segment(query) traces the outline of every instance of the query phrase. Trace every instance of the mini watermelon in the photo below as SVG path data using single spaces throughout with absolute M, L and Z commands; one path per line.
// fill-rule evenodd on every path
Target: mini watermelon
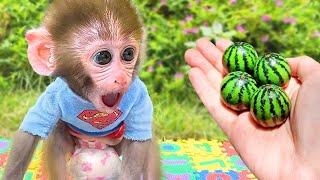
M 288 117 L 289 117 L 291 104 L 289 97 L 287 95 L 279 86 L 273 85 L 267 84 L 269 85 L 264 85 L 259 88 L 254 94 L 251 99 L 250 107 L 250 111 L 255 121 L 259 124 L 264 127 L 274 127 L 280 125 L 285 122 Z
M 259 59 L 254 69 L 254 77 L 259 84 L 261 85 L 268 84 L 272 84 L 284 87 L 287 85 L 291 77 L 291 69 L 288 63 L 284 57 L 278 54 L 274 53 L 269 53 L 271 54 L 267 54 L 260 58 Z
M 257 84 L 255 80 L 253 79 L 251 75 L 245 72 L 237 71 L 236 71 L 227 75 L 223 80 L 221 86 L 221 92 L 222 102 L 228 107 L 234 110 L 239 111 L 243 111 L 249 109 L 250 105 L 250 99 L 257 89 Z
M 258 58 L 258 54 L 257 53 L 253 46 L 247 43 L 243 42 L 236 42 L 228 48 L 225 52 L 223 56 L 223 64 L 225 69 L 229 72 L 239 71 L 246 72 L 253 75 L 253 70 L 255 66 L 255 64 Z

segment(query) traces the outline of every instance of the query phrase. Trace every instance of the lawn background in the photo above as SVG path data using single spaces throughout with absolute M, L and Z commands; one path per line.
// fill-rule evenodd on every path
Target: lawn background
M 247 41 L 256 47 L 260 55 L 269 52 L 277 52 L 287 57 L 299 56 L 306 54 L 320 61 L 320 15 L 319 11 L 320 5 L 319 1 L 297 0 L 249 0 L 245 1 L 235 0 L 163 0 L 159 1 L 153 0 L 134 0 L 143 17 L 148 33 L 148 57 L 143 65 L 140 75 L 146 84 L 153 100 L 155 112 L 154 121 L 154 129 L 157 137 L 166 139 L 191 138 L 226 139 L 223 133 L 210 117 L 206 110 L 200 102 L 192 89 L 187 76 L 189 68 L 185 65 L 183 57 L 185 50 L 193 46 L 196 39 L 205 36 L 215 39 L 228 38 L 234 41 Z M 1 0 L 0 5 L 0 119 L 0 136 L 10 137 L 18 127 L 26 112 L 34 103 L 44 89 L 52 80 L 51 78 L 41 77 L 34 73 L 28 63 L 26 53 L 26 42 L 23 37 L 27 30 L 39 26 L 47 5 L 47 0 Z

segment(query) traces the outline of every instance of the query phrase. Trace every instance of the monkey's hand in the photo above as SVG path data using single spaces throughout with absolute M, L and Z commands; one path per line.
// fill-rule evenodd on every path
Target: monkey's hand
M 40 137 L 32 135 L 28 133 L 19 130 L 16 135 L 15 135 L 11 152 L 10 152 L 8 160 L 5 169 L 3 179 L 6 180 L 22 180 L 24 176 L 24 174 L 28 166 Z
M 150 146 L 151 146 L 151 140 L 143 141 L 134 141 L 126 139 L 122 139 L 124 140 L 121 143 L 121 148 L 123 157 L 122 162 L 120 178 L 118 179 L 123 180 L 129 180 L 127 179 L 134 180 L 140 180 L 143 175 L 145 170 L 146 170 L 146 163 Z

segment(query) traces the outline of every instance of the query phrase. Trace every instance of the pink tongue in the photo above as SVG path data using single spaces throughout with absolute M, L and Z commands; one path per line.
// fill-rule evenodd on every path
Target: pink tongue
M 118 94 L 111 93 L 109 94 L 108 94 L 104 96 L 102 96 L 102 100 L 105 105 L 109 107 L 113 107 L 116 103 L 118 98 Z

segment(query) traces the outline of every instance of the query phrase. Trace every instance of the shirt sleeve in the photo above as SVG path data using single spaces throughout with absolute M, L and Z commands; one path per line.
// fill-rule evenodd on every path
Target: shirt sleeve
M 148 93 L 147 89 L 144 84 L 140 81 L 142 87 L 139 91 L 139 95 L 137 99 L 125 120 L 126 128 L 124 138 L 139 141 L 143 141 L 148 140 L 152 138 L 152 127 L 153 111 L 153 107 L 151 99 Z
M 24 118 L 24 119 L 19 129 L 25 132 L 35 135 L 39 136 L 42 138 L 47 138 L 50 133 L 60 118 L 61 116 L 61 111 L 58 104 L 58 100 L 57 95 L 56 93 L 52 93 L 44 92 L 38 99 L 36 103 L 28 112 Z

